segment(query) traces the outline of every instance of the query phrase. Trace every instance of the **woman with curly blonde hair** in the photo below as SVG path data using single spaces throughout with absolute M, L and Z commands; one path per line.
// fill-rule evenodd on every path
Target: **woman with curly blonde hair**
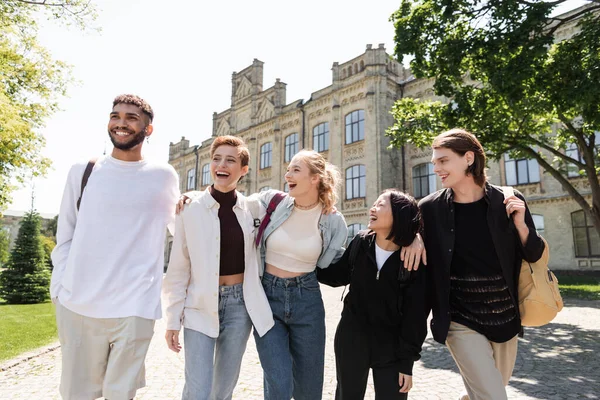
M 339 171 L 320 154 L 314 151 L 302 150 L 293 157 L 287 168 L 285 179 L 289 187 L 289 196 L 284 197 L 274 211 L 261 239 L 261 249 L 263 273 L 262 284 L 273 313 L 275 326 L 263 336 L 255 335 L 257 348 L 264 373 L 264 399 L 269 400 L 284 400 L 293 398 L 299 400 L 321 400 L 323 387 L 325 340 L 325 311 L 315 268 L 326 268 L 341 257 L 344 251 L 342 247 L 347 237 L 347 227 L 343 216 L 334 210 L 340 179 Z M 263 205 L 267 207 L 279 192 L 269 191 L 260 194 Z

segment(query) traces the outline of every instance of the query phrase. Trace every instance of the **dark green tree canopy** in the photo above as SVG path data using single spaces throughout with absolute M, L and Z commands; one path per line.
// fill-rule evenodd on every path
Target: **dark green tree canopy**
M 21 223 L 18 235 L 7 266 L 0 274 L 0 297 L 9 303 L 20 304 L 39 303 L 49 299 L 50 271 L 47 264 L 45 252 L 40 237 L 40 215 L 33 210 L 25 215 Z
M 600 161 L 598 155 L 600 124 L 600 0 L 589 1 L 582 7 L 560 15 L 553 15 L 555 8 L 566 1 L 512 0 L 425 0 L 419 1 L 403 0 L 399 10 L 390 17 L 396 28 L 396 56 L 401 61 L 407 56 L 411 56 L 410 66 L 415 78 L 435 78 L 434 90 L 437 95 L 446 97 L 448 102 L 430 102 L 405 98 L 396 103 L 393 112 L 397 123 L 387 131 L 396 147 L 409 142 L 419 147 L 428 146 L 433 137 L 450 127 L 462 127 L 476 134 L 492 159 L 499 159 L 503 154 L 536 159 L 546 172 L 553 176 L 587 213 L 600 234 L 600 187 L 598 180 Z M 580 193 L 567 176 L 567 169 L 577 169 L 582 179 L 586 179 L 589 189 Z M 565 151 L 568 146 L 576 149 L 577 156 Z

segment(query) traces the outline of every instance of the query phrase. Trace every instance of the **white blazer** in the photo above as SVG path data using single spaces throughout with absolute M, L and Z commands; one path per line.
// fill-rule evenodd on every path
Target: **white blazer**
M 218 301 L 220 258 L 220 221 L 218 217 L 219 203 L 212 197 L 207 189 L 192 201 L 176 219 L 174 239 L 168 269 L 163 282 L 163 292 L 168 330 L 180 330 L 181 326 L 201 332 L 215 339 L 219 334 Z M 237 201 L 233 209 L 244 235 L 245 272 L 243 286 L 243 294 L 247 311 L 258 334 L 262 337 L 274 324 L 272 313 L 259 276 L 259 253 L 254 244 L 255 232 L 254 219 L 264 216 L 264 209 L 257 200 L 250 200 L 237 191 Z

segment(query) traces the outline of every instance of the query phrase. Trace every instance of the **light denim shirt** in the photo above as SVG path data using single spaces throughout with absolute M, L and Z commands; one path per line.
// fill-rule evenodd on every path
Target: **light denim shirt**
M 319 220 L 319 229 L 321 234 L 323 245 L 321 253 L 317 261 L 317 267 L 324 269 L 341 258 L 345 250 L 342 246 L 346 243 L 348 229 L 343 215 L 339 212 L 327 214 L 322 214 Z M 294 205 L 294 199 L 287 195 L 279 204 L 271 216 L 270 222 L 266 228 L 261 239 L 261 246 L 260 250 L 261 260 L 259 267 L 259 273 L 262 277 L 265 268 L 266 248 L 266 242 L 270 234 L 274 231 L 286 221 L 292 213 Z M 274 190 L 270 190 L 249 196 L 251 197 L 258 196 L 264 208 L 266 209 L 270 201 L 278 191 Z

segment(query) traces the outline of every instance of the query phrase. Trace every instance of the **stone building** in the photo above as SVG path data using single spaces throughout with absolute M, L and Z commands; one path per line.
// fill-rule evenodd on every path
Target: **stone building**
M 409 146 L 399 149 L 388 149 L 389 141 L 384 132 L 394 123 L 390 110 L 395 101 L 403 97 L 435 99 L 432 80 L 416 80 L 409 71 L 387 54 L 384 45 L 375 46 L 367 45 L 365 52 L 344 63 L 333 62 L 331 85 L 313 92 L 308 101 L 298 100 L 286 103 L 286 84 L 278 79 L 271 87 L 263 89 L 263 62 L 255 59 L 250 66 L 232 75 L 230 108 L 214 115 L 212 137 L 195 146 L 184 137 L 177 143 L 170 143 L 169 161 L 180 174 L 180 191 L 205 189 L 211 182 L 209 168 L 209 149 L 214 137 L 228 134 L 240 136 L 248 145 L 250 152 L 250 170 L 238 189 L 247 194 L 271 188 L 287 191 L 283 177 L 288 163 L 300 148 L 316 149 L 341 170 L 343 185 L 337 207 L 344 215 L 349 227 L 349 237 L 364 228 L 368 218 L 368 209 L 384 188 L 396 187 L 420 198 L 442 187 L 430 163 L 430 149 L 419 149 Z M 600 239 L 581 209 L 552 177 L 544 173 L 535 160 L 513 160 L 507 155 L 502 161 L 489 163 L 490 183 L 514 186 L 526 196 L 538 229 L 549 242 L 551 249 L 550 267 L 556 269 L 600 269 Z M 585 180 L 575 173 L 572 178 L 582 194 L 591 197 Z M 572 35 L 573 26 L 568 26 L 556 33 L 558 37 Z M 576 156 L 576 147 L 569 150 Z

